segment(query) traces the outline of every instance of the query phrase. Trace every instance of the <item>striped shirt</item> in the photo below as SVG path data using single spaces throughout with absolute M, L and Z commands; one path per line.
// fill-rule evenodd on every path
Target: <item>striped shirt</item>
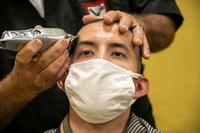
M 161 133 L 161 131 L 157 129 L 156 129 L 153 127 L 147 122 L 143 119 L 137 116 L 136 116 L 133 112 L 130 116 L 129 120 L 126 125 L 124 130 L 123 133 Z M 66 117 L 62 123 L 60 127 L 61 128 L 53 129 L 49 130 L 43 133 L 73 133 L 70 127 L 69 128 L 68 117 Z
M 126 127 L 125 128 L 124 133 L 161 133 L 161 131 L 160 131 L 157 129 L 156 129 L 153 127 L 147 122 L 143 119 L 139 117 L 132 113 L 131 117 Z

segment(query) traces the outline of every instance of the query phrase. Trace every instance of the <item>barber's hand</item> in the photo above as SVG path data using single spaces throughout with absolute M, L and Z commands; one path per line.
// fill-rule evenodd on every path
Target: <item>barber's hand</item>
M 105 24 L 111 24 L 115 21 L 119 21 L 119 31 L 123 33 L 128 31 L 130 29 L 128 28 L 133 28 L 132 33 L 133 31 L 133 44 L 139 45 L 141 48 L 143 57 L 146 59 L 148 59 L 150 57 L 150 53 L 149 44 L 143 28 L 142 26 L 142 22 L 135 17 L 131 15 L 121 11 L 110 11 L 108 12 L 102 16 L 87 15 L 83 17 L 83 23 L 86 24 L 90 22 L 94 21 L 98 19 L 103 19 Z
M 12 84 L 13 88 L 17 89 L 23 93 L 23 91 L 29 91 L 37 95 L 38 94 L 45 91 L 55 84 L 57 80 L 58 80 L 64 75 L 68 68 L 70 60 L 69 57 L 69 52 L 66 50 L 68 46 L 69 41 L 63 38 L 64 39 L 61 39 L 57 42 L 51 47 L 43 53 L 39 54 L 38 53 L 38 52 L 42 46 L 43 45 L 41 41 L 37 39 L 30 42 L 21 49 L 16 56 L 15 64 L 13 69 L 9 76 L 10 76 L 10 83 Z

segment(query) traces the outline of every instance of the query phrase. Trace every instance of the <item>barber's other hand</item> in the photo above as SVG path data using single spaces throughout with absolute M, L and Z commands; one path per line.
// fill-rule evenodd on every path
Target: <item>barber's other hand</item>
M 90 22 L 94 21 L 98 19 L 103 19 L 105 24 L 111 24 L 116 21 L 119 21 L 119 31 L 123 33 L 128 31 L 130 29 L 128 28 L 134 27 L 132 31 L 133 33 L 133 44 L 138 45 L 141 47 L 143 57 L 146 59 L 148 59 L 150 57 L 150 53 L 149 44 L 143 28 L 142 26 L 142 22 L 132 15 L 126 13 L 121 11 L 110 11 L 108 12 L 102 16 L 88 15 L 87 15 L 83 17 L 83 23 L 86 24 Z
M 11 83 L 13 88 L 18 89 L 19 92 L 30 91 L 30 93 L 38 94 L 48 89 L 53 85 L 64 75 L 68 68 L 70 60 L 68 51 L 66 50 L 68 46 L 68 40 L 64 39 L 61 39 L 46 51 L 44 53 L 38 54 L 38 52 L 42 46 L 43 45 L 41 41 L 37 39 L 33 40 L 26 45 L 20 50 L 16 56 L 15 64 L 13 69 L 11 73 L 7 76 L 10 76 L 10 85 Z

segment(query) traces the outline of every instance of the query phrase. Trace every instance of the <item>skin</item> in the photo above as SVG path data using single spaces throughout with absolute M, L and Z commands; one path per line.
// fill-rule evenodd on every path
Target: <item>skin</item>
M 102 21 L 98 22 L 91 23 L 83 27 L 78 34 L 79 38 L 75 51 L 71 58 L 71 64 L 76 63 L 93 59 L 99 58 L 107 60 L 125 69 L 133 72 L 137 72 L 137 64 L 136 57 L 135 48 L 132 44 L 132 33 L 129 31 L 123 34 L 118 31 L 118 24 L 116 23 L 112 25 L 105 25 Z M 89 123 L 83 120 L 75 113 L 70 106 L 69 120 L 70 126 L 73 132 L 80 133 L 88 133 L 88 131 L 92 133 L 104 133 L 108 132 L 121 133 L 123 130 L 129 117 L 130 111 L 130 107 L 123 113 L 113 120 L 108 122 L 99 124 L 95 124 Z M 138 98 L 148 93 L 148 80 L 144 77 L 135 80 L 136 87 L 136 91 L 135 98 Z M 64 90 L 64 80 L 58 82 L 59 87 Z
M 68 46 L 68 41 L 65 39 L 59 41 L 51 48 L 43 53 L 39 55 L 37 53 L 43 45 L 40 40 L 34 40 L 29 43 L 16 55 L 16 59 L 15 64 L 11 73 L 6 76 L 0 83 L 0 129 L 6 126 L 16 115 L 28 103 L 41 93 L 51 88 L 55 84 L 57 80 L 61 79 L 66 72 L 69 66 L 70 59 L 68 54 L 65 50 Z M 105 15 L 101 16 L 91 16 L 91 15 L 83 17 L 83 22 L 86 24 L 100 18 L 103 18 L 105 24 L 111 24 L 115 21 L 119 21 L 118 31 L 122 33 L 126 33 L 129 27 L 133 27 L 135 25 L 142 25 L 143 29 L 139 27 L 135 28 L 132 32 L 133 36 L 132 40 L 133 44 L 140 46 L 142 50 L 142 54 L 144 58 L 148 59 L 150 55 L 150 48 L 152 52 L 159 51 L 169 45 L 173 38 L 175 30 L 175 25 L 169 17 L 162 15 L 151 14 L 145 15 L 132 15 L 119 11 L 108 11 Z
M 0 128 L 4 128 L 24 106 L 42 92 L 46 91 L 60 79 L 65 73 L 68 68 L 70 60 L 69 59 L 69 53 L 65 50 L 68 46 L 68 41 L 65 39 L 61 39 L 56 43 L 49 49 L 43 53 L 39 55 L 37 53 L 43 45 L 40 40 L 34 40 L 28 43 L 16 56 L 15 64 L 13 69 L 11 73 L 5 78 L 0 83 L 0 121 Z
M 118 11 L 110 11 L 105 14 L 101 16 L 88 15 L 84 16 L 83 21 L 86 24 L 95 20 L 99 19 L 103 19 L 105 24 L 111 24 L 116 21 L 119 21 L 119 28 L 118 28 L 121 33 L 123 33 L 127 32 L 130 27 L 136 26 L 133 30 L 132 31 L 133 35 L 133 39 L 132 40 L 133 44 L 140 46 L 142 52 L 142 56 L 147 60 L 150 56 L 150 51 L 153 52 L 157 52 L 162 50 L 169 46 L 170 44 L 173 40 L 175 32 L 175 25 L 173 21 L 168 16 L 156 14 L 142 14 L 144 15 L 138 14 L 130 14 L 120 11 L 116 10 Z M 135 25 L 141 25 L 141 28 L 140 26 Z

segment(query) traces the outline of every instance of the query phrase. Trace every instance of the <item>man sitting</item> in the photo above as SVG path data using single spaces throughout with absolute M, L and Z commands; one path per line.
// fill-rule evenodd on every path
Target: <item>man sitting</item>
M 148 123 L 131 112 L 131 106 L 137 98 L 141 97 L 147 94 L 149 90 L 148 80 L 139 73 L 141 62 L 140 50 L 139 47 L 132 44 L 132 35 L 131 31 L 123 34 L 118 32 L 118 24 L 117 22 L 111 25 L 105 25 L 101 19 L 84 26 L 78 33 L 78 39 L 75 47 L 72 51 L 71 58 L 71 64 L 68 73 L 68 75 L 58 82 L 58 86 L 65 91 L 70 103 L 70 108 L 69 112 L 66 116 L 58 129 L 54 130 L 49 130 L 48 132 L 79 133 L 120 133 L 124 132 L 133 133 L 156 133 L 160 131 L 151 127 Z

